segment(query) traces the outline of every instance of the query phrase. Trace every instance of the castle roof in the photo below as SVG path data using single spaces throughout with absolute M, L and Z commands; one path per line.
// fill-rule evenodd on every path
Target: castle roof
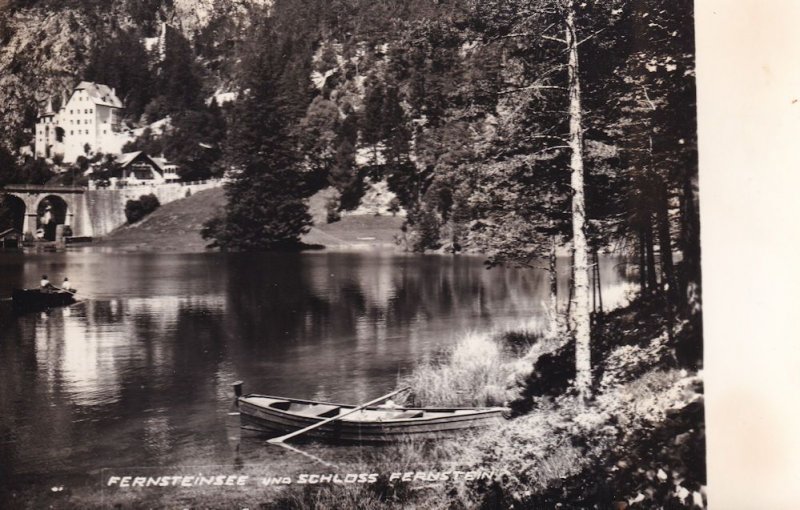
M 91 100 L 96 104 L 117 108 L 122 108 L 123 106 L 121 101 L 116 95 L 115 90 L 105 85 L 86 81 L 82 81 L 75 88 L 75 90 L 82 90 L 86 92 Z
M 47 104 L 44 110 L 39 112 L 39 118 L 46 117 L 54 116 L 55 114 L 52 104 L 52 100 L 48 98 Z

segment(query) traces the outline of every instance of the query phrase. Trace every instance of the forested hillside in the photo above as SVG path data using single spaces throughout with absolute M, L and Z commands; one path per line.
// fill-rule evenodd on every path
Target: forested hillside
M 10 1 L 0 20 L 0 101 L 5 159 L 12 159 L 29 141 L 36 112 L 50 96 L 56 100 L 80 79 L 94 80 L 115 87 L 126 104 L 126 122 L 132 130 L 169 116 L 164 134 L 146 129 L 130 148 L 162 153 L 180 163 L 187 177 L 203 177 L 228 171 L 234 176 L 228 211 L 207 229 L 220 245 L 242 248 L 292 243 L 310 222 L 303 199 L 327 186 L 335 187 L 330 209 L 355 209 L 369 182 L 385 181 L 397 198 L 392 206 L 407 211 L 406 243 L 409 250 L 483 251 L 496 263 L 526 263 L 572 240 L 572 164 L 569 84 L 574 77 L 580 80 L 582 145 L 579 155 L 586 174 L 586 240 L 592 247 L 623 246 L 640 258 L 643 288 L 656 288 L 659 270 L 670 280 L 679 276 L 670 256 L 657 271 L 655 251 L 667 254 L 677 247 L 697 275 L 696 150 L 692 4 L 659 0 L 585 2 L 574 6 L 579 74 L 572 78 L 559 2 L 516 0 L 510 2 L 462 0 L 383 2 L 356 0 L 201 1 L 154 0 L 147 1 Z

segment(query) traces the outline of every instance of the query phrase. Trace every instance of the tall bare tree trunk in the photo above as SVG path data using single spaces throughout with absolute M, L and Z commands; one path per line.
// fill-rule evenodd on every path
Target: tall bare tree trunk
M 647 270 L 647 278 L 648 292 L 652 294 L 656 293 L 658 288 L 654 246 L 653 230 L 652 221 L 648 213 L 647 223 L 645 227 L 645 242 Z
M 550 288 L 549 305 L 550 322 L 549 326 L 551 335 L 555 335 L 559 331 L 558 306 L 557 298 L 558 294 L 557 266 L 556 247 L 556 237 L 552 235 L 551 242 L 551 249 L 549 259 L 549 284 Z
M 645 296 L 647 293 L 647 276 L 645 240 L 644 228 L 640 226 L 638 236 L 639 269 L 640 296 Z
M 602 315 L 603 311 L 602 288 L 602 283 L 601 279 L 599 257 L 597 248 L 595 248 L 593 252 L 593 266 L 595 270 L 595 277 L 597 289 L 598 303 L 599 307 L 599 311 Z
M 670 228 L 669 209 L 669 196 L 667 186 L 665 182 L 661 180 L 658 187 L 657 217 L 659 245 L 662 273 L 662 286 L 665 292 L 666 297 L 670 303 L 674 302 L 674 296 L 676 296 L 676 284 L 674 274 L 674 264 L 672 254 L 672 244 Z
M 686 302 L 686 311 L 699 310 L 700 302 L 700 284 L 701 278 L 700 255 L 700 229 L 696 188 L 697 173 L 687 171 L 683 177 L 681 199 L 681 223 L 682 227 L 681 238 L 681 247 L 683 258 L 682 264 L 681 291 L 683 298 Z
M 576 377 L 575 384 L 581 399 L 586 400 L 591 394 L 590 307 L 588 248 L 585 230 L 586 217 L 584 179 L 581 96 L 579 74 L 578 44 L 575 17 L 574 0 L 567 0 L 566 5 L 566 38 L 569 56 L 568 70 L 569 76 L 569 100 L 571 167 L 573 249 L 574 251 L 573 266 L 574 305 L 571 319 L 574 329 L 576 348 Z

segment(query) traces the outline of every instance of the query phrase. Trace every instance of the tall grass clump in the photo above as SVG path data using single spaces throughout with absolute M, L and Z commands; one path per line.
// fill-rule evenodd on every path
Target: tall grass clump
M 507 377 L 504 355 L 498 343 L 487 333 L 469 332 L 452 347 L 446 350 L 439 359 L 421 364 L 414 369 L 412 373 L 401 380 L 401 384 L 411 388 L 406 397 L 408 405 L 451 407 L 468 406 L 489 406 L 502 405 L 507 399 L 506 385 Z

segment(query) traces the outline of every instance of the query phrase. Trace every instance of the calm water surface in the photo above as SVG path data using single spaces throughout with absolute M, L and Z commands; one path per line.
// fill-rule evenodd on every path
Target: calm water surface
M 393 390 L 397 380 L 418 362 L 434 357 L 466 331 L 483 331 L 543 318 L 548 285 L 545 272 L 484 268 L 479 257 L 414 256 L 386 253 L 309 253 L 300 255 L 172 254 L 72 252 L 45 254 L 0 253 L 0 426 L 0 482 L 9 484 L 40 483 L 63 477 L 94 478 L 102 467 L 300 463 L 305 458 L 264 445 L 262 440 L 240 438 L 228 415 L 232 400 L 231 382 L 245 380 L 245 391 L 348 402 L 362 402 Z M 68 276 L 85 300 L 71 307 L 19 317 L 10 315 L 8 299 L 13 287 L 35 286 L 43 272 L 55 283 Z M 605 305 L 623 299 L 628 284 L 622 266 L 610 259 L 601 264 Z M 317 454 L 341 457 L 341 453 L 317 446 Z

